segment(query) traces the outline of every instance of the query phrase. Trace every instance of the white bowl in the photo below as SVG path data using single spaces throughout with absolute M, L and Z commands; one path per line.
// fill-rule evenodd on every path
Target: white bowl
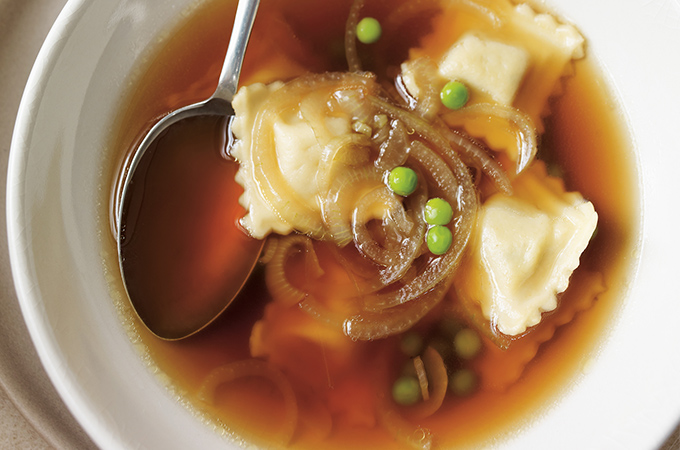
M 176 401 L 143 361 L 129 339 L 112 299 L 111 278 L 120 275 L 106 272 L 102 259 L 110 258 L 115 250 L 105 236 L 106 224 L 102 223 L 103 171 L 107 163 L 107 143 L 129 75 L 146 52 L 195 0 L 167 0 L 162 2 L 70 0 L 46 40 L 29 79 L 20 108 L 10 155 L 7 206 L 10 253 L 16 288 L 30 333 L 49 376 L 71 411 L 98 445 L 105 448 L 200 448 L 229 447 L 227 441 L 197 419 Z M 546 3 L 580 27 L 607 75 L 629 122 L 636 148 L 643 202 L 643 236 L 639 266 L 620 315 L 585 376 L 545 415 L 501 445 L 510 448 L 651 448 L 659 445 L 680 419 L 680 339 L 676 332 L 680 318 L 680 295 L 674 283 L 678 277 L 680 242 L 677 226 L 680 221 L 676 191 L 680 153 L 677 130 L 680 119 L 680 3 L 676 0 L 649 0 L 642 2 L 610 0 L 553 0 Z

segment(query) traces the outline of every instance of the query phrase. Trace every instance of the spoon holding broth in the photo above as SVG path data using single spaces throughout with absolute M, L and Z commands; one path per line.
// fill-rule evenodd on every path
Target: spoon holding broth
M 216 91 L 209 99 L 172 112 L 154 125 L 135 151 L 124 179 L 118 211 L 118 254 L 121 273 L 131 304 L 146 327 L 161 339 L 175 340 L 190 336 L 205 327 L 224 311 L 241 290 L 257 262 L 264 242 L 248 238 L 239 228 L 237 222 L 243 212 L 237 201 L 243 190 L 233 179 L 239 165 L 225 154 L 229 144 L 229 123 L 234 113 L 231 102 L 236 92 L 244 54 L 260 0 L 239 0 L 234 26 Z

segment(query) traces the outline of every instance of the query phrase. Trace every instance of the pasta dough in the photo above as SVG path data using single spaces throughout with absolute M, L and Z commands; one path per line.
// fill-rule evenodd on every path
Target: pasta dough
M 579 264 L 580 256 L 588 244 L 597 224 L 597 215 L 592 204 L 575 192 L 565 192 L 559 180 L 547 176 L 543 165 L 536 162 L 534 167 L 514 182 L 515 195 L 496 194 L 484 203 L 478 216 L 478 223 L 468 250 L 470 259 L 455 284 L 461 297 L 479 304 L 485 317 L 503 334 L 518 335 L 540 322 L 542 313 L 557 308 L 557 295 L 568 288 L 570 276 Z

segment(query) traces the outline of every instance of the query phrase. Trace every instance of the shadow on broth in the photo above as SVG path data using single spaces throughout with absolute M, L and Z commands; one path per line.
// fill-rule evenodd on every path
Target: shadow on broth
M 235 241 L 266 240 L 264 253 L 253 275 L 228 311 L 200 333 L 178 342 L 157 340 L 137 320 L 135 328 L 152 360 L 191 409 L 241 443 L 292 448 L 449 448 L 498 442 L 551 405 L 590 360 L 617 313 L 635 239 L 638 194 L 634 189 L 630 144 L 616 108 L 577 28 L 546 12 L 504 0 L 320 2 L 292 0 L 263 0 L 244 63 L 231 131 L 235 139 L 229 155 L 205 145 L 199 126 L 180 136 L 187 156 L 198 152 L 190 170 L 206 182 L 182 197 L 170 191 L 165 197 L 171 214 L 147 229 L 148 238 L 168 230 L 196 239 L 190 259 L 170 248 L 158 249 L 173 275 L 167 287 L 199 292 L 209 287 L 192 285 L 191 271 L 207 272 L 218 286 L 234 261 L 225 256 Z M 138 137 L 162 114 L 210 95 L 215 88 L 235 8 L 234 2 L 207 1 L 156 51 L 129 94 L 115 138 L 121 170 Z M 182 164 L 155 176 L 166 181 L 182 172 Z M 201 214 L 193 214 L 187 205 L 206 205 Z M 152 273 L 140 285 L 159 282 Z M 162 217 L 150 207 L 148 217 Z M 127 306 L 126 321 L 134 314 Z

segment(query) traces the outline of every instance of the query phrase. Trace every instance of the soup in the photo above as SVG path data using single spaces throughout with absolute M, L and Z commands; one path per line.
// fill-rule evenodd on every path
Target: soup
M 242 443 L 291 448 L 448 448 L 497 442 L 545 409 L 587 365 L 620 303 L 635 243 L 637 204 L 629 146 L 616 109 L 591 59 L 560 58 L 548 52 L 522 28 L 528 18 L 559 25 L 544 15 L 503 2 L 371 1 L 356 9 L 358 17 L 375 17 L 382 28 L 377 43 L 357 43 L 345 34 L 352 1 L 264 0 L 260 10 L 243 68 L 237 111 L 235 161 L 222 152 L 227 131 L 224 120 L 187 125 L 155 159 L 149 181 L 166 182 L 175 189 L 154 194 L 167 200 L 141 212 L 152 219 L 138 235 L 136 252 L 165 261 L 164 270 L 134 282 L 145 287 L 160 278 L 166 294 L 235 284 L 224 280 L 231 267 L 233 238 L 255 246 L 246 233 L 268 240 L 261 261 L 228 311 L 199 333 L 178 342 L 158 339 L 137 323 L 134 328 L 154 365 L 170 380 L 174 390 L 201 417 Z M 208 97 L 214 90 L 235 5 L 216 1 L 199 6 L 153 57 L 127 98 L 116 143 L 123 160 L 155 118 L 173 109 Z M 309 111 L 320 111 L 347 129 L 322 142 L 332 155 L 313 167 L 315 176 L 326 169 L 330 175 L 313 184 L 304 172 L 261 170 L 268 184 L 292 198 L 302 197 L 299 179 L 318 188 L 332 202 L 290 205 L 272 215 L 284 219 L 268 228 L 253 218 L 254 201 L 237 203 L 248 175 L 234 176 L 239 170 L 265 158 L 244 148 L 249 139 L 254 142 L 251 151 L 281 155 L 282 142 L 299 142 L 307 131 L 294 117 L 313 122 Z M 500 295 L 483 283 L 514 252 L 530 260 L 517 277 L 535 278 L 564 252 L 532 249 L 533 240 L 546 226 L 575 211 L 597 221 L 558 232 L 580 237 L 586 247 L 575 254 L 579 266 L 568 273 L 568 288 L 551 287 L 547 296 L 520 289 L 521 298 L 537 298 L 538 319 L 528 314 L 518 321 L 498 310 Z M 463 83 L 469 102 L 458 111 L 432 101 L 431 84 L 438 99 L 447 61 L 468 46 L 506 57 L 523 74 L 502 88 L 476 83 L 484 76 Z M 486 258 L 489 242 L 502 242 L 504 229 L 510 229 L 518 249 Z M 427 235 L 438 226 L 452 230 L 451 243 L 427 245 Z M 418 181 L 406 190 L 389 176 L 402 166 Z M 153 239 L 182 239 L 187 253 L 180 253 Z M 455 140 L 461 163 L 436 145 L 443 134 L 446 148 Z M 263 118 L 270 109 L 273 120 L 247 124 L 250 108 Z M 302 221 L 284 216 L 297 208 L 312 212 Z M 261 107 L 251 107 L 247 96 L 269 95 Z M 208 285 L 196 287 L 194 273 L 210 273 Z M 443 200 L 427 216 L 426 199 Z M 274 152 L 260 140 L 267 132 Z M 528 214 L 511 222 L 517 210 Z M 280 119 L 290 109 L 294 118 Z M 314 131 L 326 133 L 325 123 Z M 276 204 L 274 195 L 263 203 Z

